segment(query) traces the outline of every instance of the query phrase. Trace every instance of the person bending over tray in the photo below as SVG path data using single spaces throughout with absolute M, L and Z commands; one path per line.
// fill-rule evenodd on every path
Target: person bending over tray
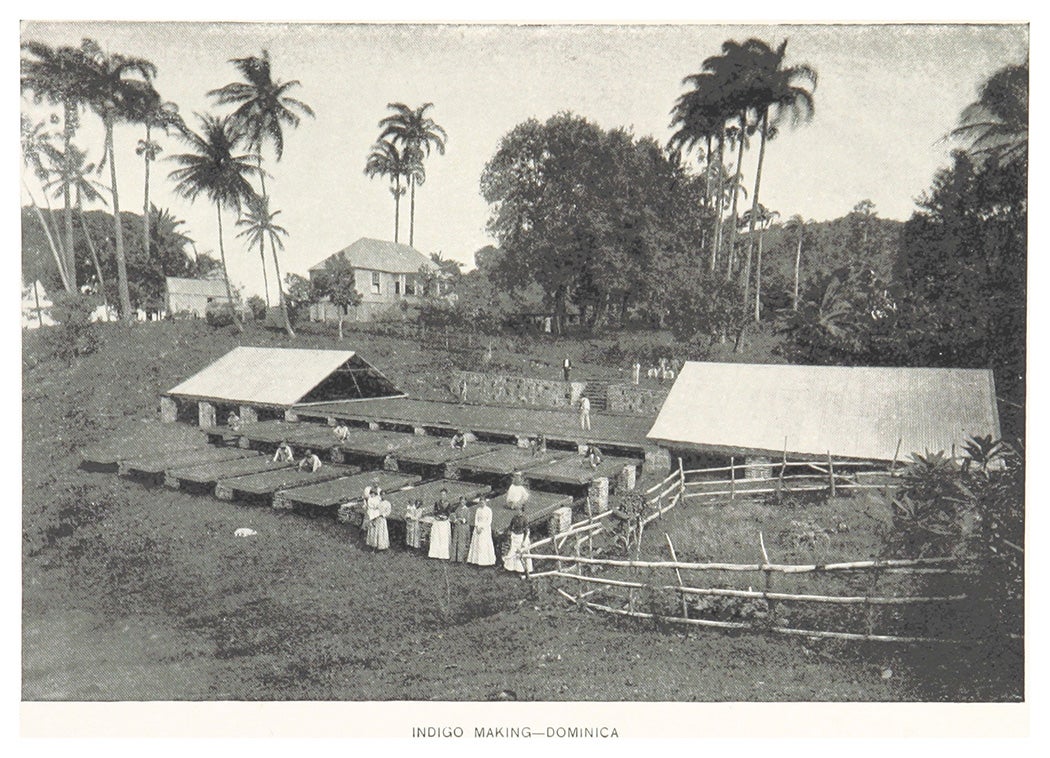
M 241 426 L 241 419 L 236 413 L 231 411 L 227 418 L 227 426 L 231 429 L 235 431 L 239 431 Z
M 451 517 L 452 535 L 451 560 L 458 562 L 465 562 L 468 556 L 470 543 L 471 529 L 469 523 L 469 511 L 466 498 L 461 496 L 457 506 Z
M 492 511 L 486 498 L 482 498 L 479 506 L 475 512 L 473 533 L 467 559 L 467 562 L 482 566 L 490 566 L 495 565 L 496 559 L 491 530 L 492 518 Z
M 319 457 L 311 450 L 307 450 L 303 459 L 299 462 L 298 467 L 299 470 L 304 472 L 315 473 L 322 467 L 322 463 Z
M 286 440 L 282 440 L 278 446 L 273 457 L 273 462 L 290 463 L 294 463 L 294 457 L 292 449 Z
M 340 424 L 333 427 L 333 434 L 339 442 L 345 442 L 349 436 L 350 432 L 349 428 L 344 424 Z

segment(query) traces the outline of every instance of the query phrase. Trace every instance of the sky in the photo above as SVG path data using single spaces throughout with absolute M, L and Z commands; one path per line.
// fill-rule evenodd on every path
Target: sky
M 83 36 L 95 39 L 108 51 L 148 58 L 158 66 L 157 90 L 193 123 L 195 113 L 220 112 L 205 94 L 239 77 L 227 60 L 269 50 L 275 77 L 303 83 L 295 93 L 318 114 L 287 134 L 283 161 L 268 162 L 270 203 L 289 232 L 281 270 L 299 273 L 361 237 L 393 239 L 394 207 L 385 179 L 367 179 L 362 169 L 389 102 L 434 103 L 431 114 L 448 132 L 447 152 L 427 160 L 427 182 L 416 191 L 415 246 L 424 253 L 439 252 L 472 268 L 475 250 L 493 242 L 485 229 L 490 210 L 478 191 L 480 174 L 504 135 L 522 121 L 570 110 L 608 128 L 623 126 L 665 142 L 670 135 L 669 111 L 683 88 L 681 78 L 694 71 L 728 39 L 788 40 L 787 63 L 807 63 L 819 72 L 814 120 L 794 130 L 784 130 L 767 148 L 762 184 L 762 204 L 783 214 L 822 220 L 842 216 L 861 199 L 872 199 L 880 216 L 905 220 L 952 148 L 944 137 L 990 73 L 1028 56 L 1028 29 L 1018 25 L 626 25 L 511 25 L 249 24 L 25 22 L 21 38 L 75 46 Z M 174 166 L 163 158 L 184 149 L 173 137 L 152 169 L 151 202 L 183 219 L 200 252 L 218 253 L 216 210 L 202 198 L 193 204 L 175 195 L 166 175 Z M 115 134 L 121 209 L 142 211 L 143 164 L 133 151 L 143 129 L 124 125 Z M 230 278 L 248 294 L 264 292 L 260 256 L 233 236 L 233 214 L 223 218 Z M 95 161 L 102 155 L 103 131 L 97 118 L 87 115 L 76 140 Z M 402 202 L 401 242 L 408 239 L 408 203 Z M 745 179 L 752 182 L 756 154 L 744 158 Z M 23 100 L 23 110 L 43 116 L 41 109 Z M 270 268 L 270 295 L 277 296 Z

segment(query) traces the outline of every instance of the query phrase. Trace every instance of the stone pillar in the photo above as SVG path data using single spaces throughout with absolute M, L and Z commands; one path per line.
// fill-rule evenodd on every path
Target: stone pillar
M 258 411 L 252 406 L 242 405 L 239 409 L 239 415 L 242 423 L 258 423 Z
M 660 447 L 646 447 L 644 450 L 644 467 L 647 473 L 654 473 L 662 476 L 668 474 L 672 465 L 670 453 L 664 448 Z
M 299 415 L 291 409 L 285 409 L 284 414 L 284 420 L 287 422 L 295 422 L 299 421 Z
M 572 508 L 568 506 L 558 508 L 554 511 L 549 521 L 549 531 L 551 535 L 559 534 L 568 530 L 572 524 Z
M 609 496 L 609 480 L 605 477 L 598 477 L 593 480 L 589 486 L 587 496 L 588 514 L 596 514 L 608 510 Z
M 427 434 L 426 430 L 423 426 L 413 425 L 413 434 L 419 436 L 426 436 Z
M 397 472 L 399 470 L 397 458 L 393 454 L 388 454 L 383 461 L 383 469 L 389 471 Z
M 379 423 L 374 421 L 368 421 L 368 429 L 371 431 L 379 431 L 380 427 Z
M 586 382 L 570 382 L 568 398 L 570 406 L 575 406 L 586 391 Z
M 772 463 L 771 458 L 764 456 L 747 456 L 745 459 L 745 479 L 757 479 L 768 478 L 772 476 Z
M 521 436 L 515 436 L 515 443 L 516 447 L 524 449 L 530 448 L 532 442 L 530 438 Z
M 626 491 L 633 490 L 635 489 L 637 478 L 637 466 L 634 464 L 626 464 L 621 473 L 619 487 Z
M 198 425 L 202 429 L 216 425 L 216 407 L 211 403 L 203 401 L 198 401 Z
M 164 423 L 174 423 L 177 419 L 177 414 L 178 410 L 176 401 L 172 398 L 163 395 L 160 399 L 160 420 Z

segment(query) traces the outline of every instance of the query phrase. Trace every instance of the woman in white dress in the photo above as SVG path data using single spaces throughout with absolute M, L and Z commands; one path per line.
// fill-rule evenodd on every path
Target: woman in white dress
M 492 511 L 486 499 L 482 499 L 481 503 L 475 512 L 474 529 L 467 561 L 480 566 L 491 566 L 496 564 L 495 550 L 491 531 Z
M 512 478 L 512 482 L 506 494 L 506 505 L 509 509 L 519 511 L 523 509 L 529 498 L 529 491 L 524 483 L 524 478 L 521 472 L 515 472 Z
M 441 497 L 434 505 L 433 522 L 430 528 L 428 557 L 446 560 L 450 560 L 451 532 L 451 524 L 449 518 L 450 505 L 447 501 L 447 494 L 443 489 Z
M 378 551 L 390 548 L 387 520 L 392 508 L 391 503 L 385 499 L 373 498 L 366 510 L 366 515 L 369 520 L 366 537 L 366 544 Z
M 522 573 L 532 571 L 532 559 L 521 560 L 520 553 L 528 551 L 528 538 L 527 519 L 524 508 L 512 517 L 509 527 L 510 542 L 507 553 L 503 560 L 503 566 L 508 571 Z

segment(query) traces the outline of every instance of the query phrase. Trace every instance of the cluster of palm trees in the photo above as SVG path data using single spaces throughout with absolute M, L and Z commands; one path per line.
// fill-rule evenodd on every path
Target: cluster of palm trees
M 379 176 L 391 182 L 390 190 L 395 202 L 395 218 L 394 241 L 399 242 L 400 216 L 400 200 L 408 192 L 410 200 L 410 215 L 409 246 L 414 244 L 415 189 L 426 182 L 425 159 L 429 157 L 432 149 L 443 155 L 446 147 L 447 137 L 446 131 L 427 114 L 434 104 L 427 102 L 414 109 L 403 103 L 388 103 L 388 109 L 393 112 L 379 121 L 380 135 L 367 157 L 364 172 L 371 178 Z
M 794 126 L 813 118 L 817 72 L 806 64 L 786 65 L 787 39 L 775 48 L 762 40 L 751 38 L 742 43 L 730 40 L 722 44 L 721 53 L 704 60 L 701 71 L 687 76 L 682 82 L 690 88 L 678 98 L 671 112 L 674 132 L 668 147 L 684 153 L 696 152 L 705 174 L 706 213 L 713 221 L 713 232 L 706 246 L 710 273 L 723 266 L 727 282 L 738 276 L 745 309 L 751 304 L 752 263 L 759 234 L 772 218 L 760 203 L 761 182 L 767 144 L 784 125 Z M 742 171 L 744 156 L 757 136 L 758 145 L 750 212 L 738 214 L 738 200 L 745 192 Z M 756 264 L 755 320 L 760 319 L 761 260 Z M 737 235 L 741 228 L 747 228 L 747 250 L 741 266 Z M 735 167 L 726 165 L 726 151 L 736 151 Z
M 274 221 L 280 212 L 270 209 L 263 152 L 269 146 L 278 162 L 284 153 L 284 128 L 298 128 L 302 117 L 315 115 L 310 107 L 288 93 L 301 85 L 297 80 L 283 82 L 273 78 L 269 53 L 230 60 L 243 78 L 208 93 L 219 106 L 236 105 L 229 115 L 196 114 L 200 129 L 194 131 L 183 120 L 176 105 L 163 100 L 153 85 L 158 69 L 148 60 L 104 51 L 98 43 L 87 38 L 78 46 L 53 46 L 33 41 L 22 43 L 21 87 L 34 101 L 62 108 L 51 120 L 63 125 L 60 139 L 49 133 L 45 122 L 36 123 L 22 115 L 22 151 L 25 164 L 45 187 L 44 203 L 50 212 L 47 190 L 54 188 L 63 201 L 64 235 L 51 228 L 28 185 L 23 183 L 50 246 L 64 289 L 78 292 L 73 230 L 73 209 L 82 210 L 82 203 L 107 200 L 90 175 L 109 167 L 109 187 L 104 189 L 112 204 L 120 313 L 127 320 L 133 319 L 128 282 L 113 136 L 118 125 L 139 125 L 146 130 L 135 151 L 144 161 L 143 242 L 145 254 L 149 256 L 151 217 L 159 215 L 150 202 L 150 165 L 163 150 L 153 131 L 173 132 L 187 144 L 188 151 L 169 158 L 179 166 L 170 173 L 178 193 L 191 201 L 203 195 L 215 204 L 219 228 L 219 246 L 228 297 L 233 298 L 226 263 L 222 226 L 223 210 L 234 210 L 247 243 L 259 247 L 267 293 L 265 247 L 269 241 L 286 330 L 292 335 L 281 281 L 278 254 L 287 231 Z M 106 133 L 102 161 L 94 165 L 73 142 L 84 110 L 99 116 Z M 88 238 L 91 255 L 103 292 L 105 287 L 96 251 Z M 258 179 L 258 192 L 249 179 Z

